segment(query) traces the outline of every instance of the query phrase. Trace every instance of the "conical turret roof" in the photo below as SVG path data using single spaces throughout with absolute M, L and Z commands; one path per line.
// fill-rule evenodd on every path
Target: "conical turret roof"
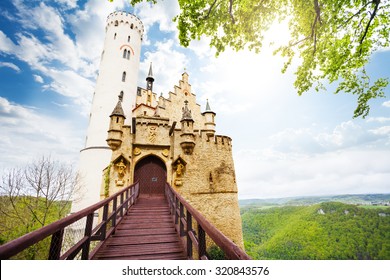
M 152 63 L 151 61 L 150 66 L 147 78 L 146 79 L 147 81 L 152 80 L 150 81 L 154 81 L 153 73 L 152 68 Z
M 126 118 L 121 104 L 122 103 L 119 99 L 113 111 L 110 116 L 110 117 L 115 116 L 121 116 L 125 118 Z

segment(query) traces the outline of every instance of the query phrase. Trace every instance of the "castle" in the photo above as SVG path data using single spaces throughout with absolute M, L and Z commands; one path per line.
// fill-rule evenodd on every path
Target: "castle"
M 151 63 L 145 89 L 137 85 L 141 45 L 144 29 L 142 22 L 136 16 L 123 12 L 114 12 L 107 17 L 106 35 L 96 87 L 93 100 L 85 148 L 80 152 L 80 172 L 84 179 L 84 196 L 82 200 L 73 204 L 72 211 L 77 211 L 112 194 L 136 181 L 140 181 L 140 195 L 151 197 L 164 194 L 165 181 L 169 183 L 194 207 L 199 211 L 215 226 L 238 245 L 243 248 L 242 226 L 238 203 L 237 188 L 232 152 L 232 141 L 230 137 L 216 135 L 216 113 L 212 111 L 208 100 L 203 111 L 197 102 L 195 94 L 192 92 L 188 74 L 184 72 L 179 82 L 166 98 L 153 92 L 154 77 Z

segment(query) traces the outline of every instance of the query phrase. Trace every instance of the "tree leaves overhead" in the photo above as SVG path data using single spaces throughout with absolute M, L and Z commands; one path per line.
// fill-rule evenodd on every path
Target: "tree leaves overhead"
M 353 117 L 366 117 L 370 109 L 368 102 L 374 98 L 385 96 L 384 91 L 389 82 L 387 78 L 380 78 L 372 82 L 364 69 L 374 51 L 389 47 L 390 43 L 390 0 L 287 0 L 178 0 L 181 11 L 178 16 L 174 18 L 178 26 L 180 43 L 186 48 L 192 40 L 199 39 L 204 35 L 208 36 L 211 40 L 210 46 L 215 47 L 217 56 L 228 47 L 238 51 L 247 48 L 258 53 L 262 46 L 264 35 L 274 22 L 287 20 L 291 36 L 291 40 L 288 45 L 280 46 L 275 52 L 286 58 L 283 73 L 291 65 L 293 58 L 299 57 L 300 62 L 296 72 L 296 80 L 294 84 L 299 95 L 313 88 L 318 91 L 325 88 L 323 84 L 337 82 L 335 93 L 343 92 L 358 95 L 358 103 Z M 143 0 L 129 0 L 133 6 Z M 146 0 L 154 4 L 159 0 Z

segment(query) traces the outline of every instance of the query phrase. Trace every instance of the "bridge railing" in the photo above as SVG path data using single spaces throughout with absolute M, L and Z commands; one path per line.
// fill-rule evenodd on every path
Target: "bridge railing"
M 177 230 L 181 237 L 185 239 L 187 255 L 188 259 L 194 259 L 205 260 L 210 259 L 210 255 L 208 251 L 208 245 L 212 244 L 217 246 L 223 253 L 225 258 L 233 260 L 247 260 L 251 259 L 245 252 L 216 228 L 198 211 L 194 208 L 178 193 L 166 182 L 165 188 L 165 192 L 174 220 Z
M 127 187 L 113 195 L 91 206 L 48 225 L 25 235 L 0 246 L 0 259 L 8 259 L 33 246 L 44 239 L 51 238 L 50 245 L 47 254 L 47 259 L 72 259 L 76 258 L 87 259 L 91 259 L 97 251 L 103 244 L 107 237 L 112 234 L 130 207 L 136 202 L 139 192 L 139 182 Z M 64 244 L 64 237 L 71 228 L 83 231 L 82 236 L 78 241 L 72 242 L 75 244 Z M 103 217 L 96 222 L 98 223 L 93 229 L 94 218 L 99 212 Z M 91 245 L 92 242 L 96 243 L 93 249 Z M 64 252 L 64 246 L 68 247 Z

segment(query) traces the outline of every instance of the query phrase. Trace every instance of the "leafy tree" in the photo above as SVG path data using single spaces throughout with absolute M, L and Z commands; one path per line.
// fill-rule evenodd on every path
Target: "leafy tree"
M 368 103 L 371 99 L 385 96 L 384 91 L 389 82 L 388 78 L 380 78 L 372 82 L 366 71 L 365 66 L 374 52 L 390 46 L 390 0 L 315 0 L 311 1 L 295 0 L 178 0 L 181 11 L 173 20 L 177 22 L 180 43 L 187 48 L 191 40 L 199 39 L 204 35 L 211 39 L 210 46 L 215 47 L 217 55 L 229 47 L 237 51 L 247 48 L 256 52 L 261 51 L 264 35 L 275 22 L 287 21 L 291 35 L 291 40 L 287 45 L 278 47 L 275 52 L 286 58 L 283 73 L 290 66 L 294 57 L 300 57 L 300 64 L 297 68 L 295 86 L 299 95 L 313 88 L 318 91 L 324 88 L 324 81 L 331 83 L 338 81 L 335 93 L 343 92 L 358 95 L 357 107 L 354 112 L 354 117 L 366 117 L 369 113 L 370 108 Z M 128 0 L 133 5 L 140 3 L 144 0 Z M 145 0 L 149 2 L 155 4 L 159 0 Z
M 0 241 L 3 243 L 21 236 L 55 221 L 65 216 L 69 211 L 72 198 L 77 198 L 80 184 L 79 177 L 72 167 L 53 160 L 49 157 L 43 156 L 30 164 L 23 168 L 16 168 L 3 172 L 0 188 Z M 49 240 L 45 240 L 42 244 L 38 244 L 27 250 L 19 258 L 34 259 L 47 257 L 42 255 L 41 248 L 49 245 Z M 48 250 L 43 250 L 46 254 Z

